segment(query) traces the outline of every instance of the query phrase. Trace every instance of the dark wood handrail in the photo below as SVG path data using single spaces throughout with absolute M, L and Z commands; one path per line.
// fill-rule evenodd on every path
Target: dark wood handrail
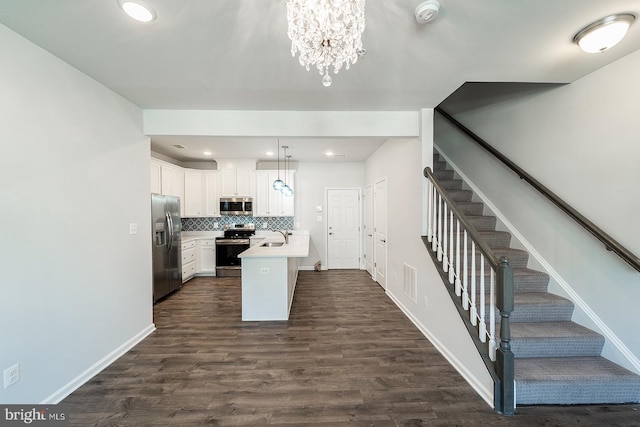
M 454 118 L 440 107 L 436 107 L 435 110 L 460 130 L 485 149 L 509 168 L 559 208 L 573 219 L 592 235 L 603 243 L 606 249 L 615 253 L 636 270 L 640 273 L 640 258 L 633 253 L 588 219 L 577 211 L 558 196 L 513 162 L 493 147 Z

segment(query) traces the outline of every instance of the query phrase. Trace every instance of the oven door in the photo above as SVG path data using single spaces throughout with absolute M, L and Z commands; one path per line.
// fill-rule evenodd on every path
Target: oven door
M 237 256 L 246 250 L 250 248 L 250 239 L 223 239 L 216 239 L 216 275 L 221 276 L 241 276 L 241 259 Z

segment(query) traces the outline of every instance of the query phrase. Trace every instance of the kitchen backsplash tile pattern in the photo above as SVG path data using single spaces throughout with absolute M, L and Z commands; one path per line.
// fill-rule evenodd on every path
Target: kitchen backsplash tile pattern
M 294 217 L 262 217 L 240 216 L 225 216 L 221 217 L 209 217 L 187 218 L 182 218 L 182 231 L 212 231 L 224 229 L 225 225 L 241 224 L 254 223 L 257 230 L 264 229 L 285 229 L 290 230 L 294 228 Z M 218 228 L 214 227 L 217 222 Z M 267 227 L 263 227 L 266 222 Z

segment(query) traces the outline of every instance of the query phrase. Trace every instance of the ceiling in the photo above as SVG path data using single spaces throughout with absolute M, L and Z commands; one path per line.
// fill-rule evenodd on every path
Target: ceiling
M 337 111 L 413 111 L 436 106 L 465 82 L 516 82 L 561 83 L 571 82 L 640 48 L 640 25 L 637 21 L 623 42 L 606 53 L 588 55 L 581 52 L 572 41 L 574 34 L 589 23 L 610 14 L 622 12 L 640 13 L 638 0 L 564 0 L 558 1 L 514 0 L 440 0 L 441 10 L 436 20 L 426 25 L 415 23 L 414 10 L 421 0 L 369 0 L 366 6 L 366 28 L 362 39 L 367 52 L 350 70 L 334 75 L 332 87 L 323 88 L 319 73 L 305 71 L 291 55 L 287 32 L 285 0 L 145 0 L 156 11 L 157 19 L 148 25 L 135 22 L 121 12 L 115 0 L 0 0 L 0 22 L 57 56 L 144 109 L 280 110 Z M 267 146 L 275 148 L 278 140 L 254 138 L 223 139 L 216 137 L 151 137 L 155 150 L 170 152 L 174 143 L 195 147 L 181 152 L 186 161 L 204 157 L 199 150 L 206 146 L 217 153 L 219 159 L 253 154 L 250 158 L 263 158 Z M 291 140 L 292 154 L 298 159 L 325 160 L 324 151 L 339 145 L 344 153 L 343 160 L 362 161 L 384 141 L 354 138 L 345 140 Z

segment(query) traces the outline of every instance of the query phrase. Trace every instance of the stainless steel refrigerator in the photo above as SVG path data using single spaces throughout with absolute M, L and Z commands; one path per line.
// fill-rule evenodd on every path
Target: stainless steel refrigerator
M 182 284 L 181 245 L 181 232 L 180 201 L 177 197 L 152 194 L 151 210 L 152 214 L 152 248 L 153 270 L 153 302 L 180 288 Z

